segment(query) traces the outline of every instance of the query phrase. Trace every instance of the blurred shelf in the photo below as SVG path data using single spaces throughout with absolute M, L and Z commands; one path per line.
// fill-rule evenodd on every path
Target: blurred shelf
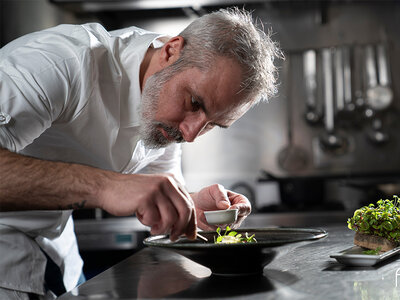
M 244 220 L 241 227 L 250 228 L 281 226 L 286 227 L 321 227 L 331 225 L 342 225 L 347 228 L 347 219 L 352 216 L 352 212 L 340 211 L 317 211 L 313 212 L 303 212 L 273 213 L 258 213 L 252 214 Z

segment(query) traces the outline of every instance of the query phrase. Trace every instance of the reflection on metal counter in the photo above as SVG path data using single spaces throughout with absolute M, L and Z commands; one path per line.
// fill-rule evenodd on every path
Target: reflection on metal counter
M 145 248 L 129 258 L 69 292 L 61 296 L 59 300 L 76 299 L 138 299 L 149 298 L 164 299 L 168 298 L 179 299 L 215 299 L 219 298 L 234 299 L 328 299 L 360 299 L 366 295 L 366 299 L 397 299 L 399 294 L 396 284 L 396 272 L 400 267 L 400 263 L 397 256 L 372 267 L 348 267 L 338 263 L 330 255 L 348 248 L 353 242 L 353 233 L 343 224 L 339 226 L 327 226 L 323 228 L 330 234 L 323 240 L 297 247 L 288 248 L 286 252 L 264 268 L 263 275 L 255 276 L 244 276 L 228 277 L 211 275 L 210 270 L 178 254 L 162 249 Z
M 81 255 L 84 261 L 84 273 L 87 278 L 91 278 L 134 253 L 143 248 L 143 239 L 149 236 L 149 228 L 143 225 L 134 217 L 130 217 L 118 218 L 114 217 L 108 218 L 99 218 L 101 211 L 97 211 L 97 219 L 90 219 L 86 217 L 81 219 L 79 213 L 75 213 L 75 230 Z

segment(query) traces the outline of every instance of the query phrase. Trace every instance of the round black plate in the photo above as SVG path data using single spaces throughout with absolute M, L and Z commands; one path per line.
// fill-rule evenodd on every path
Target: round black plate
M 246 232 L 250 235 L 255 234 L 258 243 L 222 244 L 215 244 L 214 239 L 218 234 L 214 231 L 202 231 L 201 234 L 207 238 L 209 242 L 204 242 L 198 239 L 193 241 L 186 238 L 182 238 L 175 242 L 170 241 L 168 235 L 161 235 L 149 237 L 144 240 L 144 244 L 148 246 L 168 249 L 178 253 L 206 267 L 210 268 L 214 275 L 248 275 L 258 273 L 262 273 L 265 266 L 272 261 L 283 246 L 295 243 L 309 241 L 314 241 L 323 238 L 327 236 L 327 232 L 321 229 L 295 228 L 242 228 L 234 231 L 244 234 Z

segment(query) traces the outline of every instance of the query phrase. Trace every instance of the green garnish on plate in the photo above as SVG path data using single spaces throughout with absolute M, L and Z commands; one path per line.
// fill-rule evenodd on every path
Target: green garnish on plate
M 225 244 L 244 243 L 252 243 L 257 242 L 253 233 L 250 237 L 246 231 L 245 236 L 232 230 L 229 226 L 227 226 L 224 233 L 222 235 L 221 233 L 221 229 L 219 226 L 216 231 L 218 235 L 218 237 L 214 237 L 214 243 L 218 244 L 221 243 Z
M 400 241 L 400 206 L 399 197 L 394 195 L 394 199 L 392 200 L 387 199 L 378 201 L 376 206 L 372 204 L 363 207 L 355 211 L 353 217 L 348 219 L 348 228 L 357 232 L 378 236 L 388 239 L 388 240 L 396 243 Z
M 379 255 L 380 251 L 381 251 L 381 247 L 379 247 L 373 250 L 372 249 L 370 250 L 366 250 L 362 252 L 363 254 L 370 255 Z

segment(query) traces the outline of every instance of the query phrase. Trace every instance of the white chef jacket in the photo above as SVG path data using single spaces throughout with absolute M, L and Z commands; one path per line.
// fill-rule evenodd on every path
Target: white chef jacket
M 139 137 L 139 108 L 141 96 L 139 77 L 140 64 L 149 46 L 160 46 L 159 35 L 134 27 L 108 32 L 99 24 L 92 23 L 83 25 L 62 25 L 22 37 L 0 49 L 0 146 L 21 154 L 44 159 L 78 163 L 123 173 L 157 173 L 166 172 L 175 174 L 178 180 L 183 181 L 180 165 L 181 147 L 176 144 L 160 149 L 146 149 Z M 43 285 L 46 260 L 41 248 L 62 268 L 66 290 L 71 290 L 77 283 L 82 267 L 82 261 L 79 255 L 70 211 L 22 211 L 0 213 L 0 287 L 40 294 L 44 294 Z

